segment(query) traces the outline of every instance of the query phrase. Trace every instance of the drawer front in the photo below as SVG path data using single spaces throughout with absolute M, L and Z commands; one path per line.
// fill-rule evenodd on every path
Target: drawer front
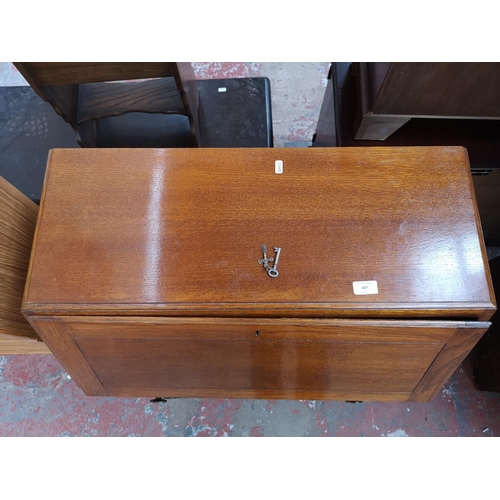
M 331 392 L 370 395 L 390 392 L 409 395 L 441 348 L 440 344 L 408 344 L 346 343 L 323 341 L 312 342 L 296 340 L 278 342 L 252 339 L 231 342 L 220 336 L 214 340 L 152 339 L 133 340 L 113 339 L 109 340 L 81 339 L 78 344 L 110 395 L 121 396 L 133 396 L 146 395 L 159 396 L 264 397 L 270 399 L 297 398 L 316 399 L 326 397 Z M 114 352 L 112 361 L 104 353 Z
M 339 320 L 261 320 L 171 318 L 167 319 L 137 318 L 98 318 L 68 317 L 57 319 L 58 327 L 66 339 L 74 343 L 106 393 L 112 396 L 217 397 L 285 399 L 333 399 L 403 401 L 408 399 L 448 340 L 457 330 L 457 323 L 439 322 Z

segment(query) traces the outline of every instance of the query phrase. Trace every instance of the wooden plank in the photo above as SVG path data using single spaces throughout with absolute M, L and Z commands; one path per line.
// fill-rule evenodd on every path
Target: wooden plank
M 0 177 L 0 189 L 2 192 L 2 197 L 1 199 L 5 206 L 5 208 L 2 213 L 6 215 L 5 220 L 9 220 L 8 213 L 14 220 L 24 220 L 26 217 L 33 221 L 33 215 L 36 223 L 36 218 L 38 214 L 38 207 L 35 203 L 2 177 Z M 11 230 L 18 231 L 18 228 L 11 228 Z
M 38 206 L 9 183 L 4 178 L 0 177 L 0 353 L 4 342 L 15 342 L 20 341 L 24 343 L 26 339 L 37 340 L 36 334 L 21 313 L 22 301 L 38 210 Z
M 129 112 L 164 113 L 186 114 L 186 110 L 180 95 L 174 77 L 137 82 L 109 83 L 84 84 L 80 86 L 80 91 L 78 111 L 78 123 L 111 116 L 119 116 Z
M 0 355 L 24 355 L 28 354 L 32 355 L 37 354 L 52 354 L 52 353 L 45 343 L 40 340 L 40 341 L 24 339 L 10 340 L 6 340 L 0 337 Z
M 108 63 L 104 62 L 26 62 L 22 63 L 14 63 L 31 85 L 30 80 L 39 86 L 69 85 L 87 83 L 154 78 L 173 76 L 172 63 L 166 62 L 112 62 Z

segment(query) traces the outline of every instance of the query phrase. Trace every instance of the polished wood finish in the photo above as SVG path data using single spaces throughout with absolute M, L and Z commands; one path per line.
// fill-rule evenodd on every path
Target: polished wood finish
M 78 347 L 109 394 L 113 396 L 152 396 L 159 394 L 178 396 L 189 390 L 189 397 L 210 397 L 216 393 L 221 397 L 263 397 L 272 399 L 282 397 L 299 399 L 311 393 L 322 399 L 335 399 L 337 394 L 356 395 L 367 392 L 372 400 L 407 400 L 429 366 L 463 322 L 425 321 L 249 319 L 115 317 L 61 317 L 56 325 L 68 335 Z M 42 335 L 50 337 L 53 319 L 47 317 L 38 326 Z
M 9 183 L 4 178 L 0 177 L 0 354 L 14 354 L 49 353 L 48 348 L 39 340 L 38 336 L 21 313 L 22 301 L 38 210 L 38 206 Z
M 210 321 L 171 326 L 146 324 L 140 319 L 134 323 L 124 324 L 119 322 L 111 329 L 109 323 L 80 323 L 75 334 L 71 323 L 67 325 L 76 342 L 110 395 L 127 395 L 127 389 L 132 396 L 139 391 L 152 395 L 180 392 L 184 389 L 198 390 L 198 397 L 205 397 L 204 390 L 220 390 L 221 397 L 237 397 L 251 393 L 270 399 L 279 398 L 282 391 L 297 400 L 309 391 L 322 394 L 322 399 L 330 399 L 329 392 L 362 393 L 404 393 L 409 395 L 443 346 L 439 342 L 402 341 L 403 333 L 398 327 L 382 330 L 382 335 L 393 339 L 377 339 L 378 328 L 368 323 L 352 327 L 346 319 L 343 326 L 336 327 L 333 322 L 317 328 L 311 320 L 282 325 L 279 320 L 265 324 L 257 320 L 251 324 L 227 323 L 214 325 Z
M 355 63 L 359 83 L 360 115 L 355 139 L 366 140 L 384 140 L 413 117 L 441 118 L 500 119 L 499 89 L 500 85 L 500 63 L 436 63 L 415 62 L 411 63 Z
M 103 310 L 124 313 L 147 310 L 157 314 L 278 316 L 294 314 L 309 316 L 367 316 L 416 317 L 436 316 L 477 317 L 487 319 L 495 309 L 485 267 L 486 258 L 478 227 L 466 153 L 462 148 L 344 149 L 329 150 L 313 149 L 157 150 L 52 150 L 48 166 L 45 198 L 34 255 L 27 310 L 65 313 L 70 307 L 101 315 Z M 263 243 L 281 246 L 280 277 L 273 281 L 257 263 Z M 378 280 L 379 294 L 354 296 L 353 281 Z M 286 173 L 276 176 L 273 161 L 283 159 Z
M 486 330 L 496 307 L 477 212 L 467 155 L 463 147 L 419 148 L 108 150 L 51 150 L 22 310 L 65 367 L 74 365 L 74 377 L 88 395 L 145 396 L 301 398 L 404 401 L 413 397 L 425 400 Z M 262 257 L 261 244 L 282 247 L 277 279 L 270 278 L 257 260 Z M 354 295 L 353 281 L 377 280 L 378 295 Z M 284 174 L 274 173 L 277 159 L 284 161 Z
M 191 129 L 190 139 L 195 147 L 199 142 L 198 109 L 198 96 L 193 71 L 190 63 L 14 63 L 40 97 L 49 102 L 60 116 L 71 125 L 76 134 L 79 145 L 83 147 L 106 147 L 106 141 L 101 139 L 95 123 L 106 118 L 122 116 L 127 113 L 146 113 L 179 114 L 188 116 Z M 121 138 L 120 148 L 130 144 L 128 137 L 130 125 L 125 126 L 126 134 L 118 123 L 112 127 L 114 135 Z M 165 133 L 158 135 L 159 146 L 163 145 Z M 141 127 L 137 126 L 136 137 L 141 137 Z

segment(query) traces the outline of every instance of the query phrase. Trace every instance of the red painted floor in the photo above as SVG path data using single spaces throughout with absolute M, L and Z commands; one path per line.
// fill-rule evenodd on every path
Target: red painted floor
M 29 356 L 0 356 L 0 436 L 388 436 L 473 436 L 484 437 L 500 435 L 500 394 L 482 392 L 475 390 L 470 379 L 467 362 L 461 366 L 431 403 L 353 403 L 325 401 L 287 401 L 208 399 L 173 399 L 163 403 L 152 403 L 146 398 L 106 398 L 85 396 L 54 357 L 49 355 Z

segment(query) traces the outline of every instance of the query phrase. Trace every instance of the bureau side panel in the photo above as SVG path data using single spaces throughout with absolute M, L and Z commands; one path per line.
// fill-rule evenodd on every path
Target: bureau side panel
M 433 399 L 438 392 L 488 329 L 490 323 L 486 323 L 487 327 L 480 327 L 481 323 L 477 323 L 478 327 L 464 328 L 459 328 L 448 340 L 443 348 L 412 393 L 409 399 L 411 401 L 429 401 Z
M 30 316 L 28 320 L 52 352 L 58 359 L 66 370 L 71 376 L 77 385 L 89 396 L 107 396 L 108 394 L 85 357 L 68 332 L 66 325 L 58 318 L 46 317 L 42 318 Z
M 332 320 L 227 320 L 176 318 L 67 318 L 63 320 L 67 330 L 110 396 L 217 397 L 283 399 L 328 399 L 406 401 L 456 328 L 452 325 L 432 326 L 411 322 Z

